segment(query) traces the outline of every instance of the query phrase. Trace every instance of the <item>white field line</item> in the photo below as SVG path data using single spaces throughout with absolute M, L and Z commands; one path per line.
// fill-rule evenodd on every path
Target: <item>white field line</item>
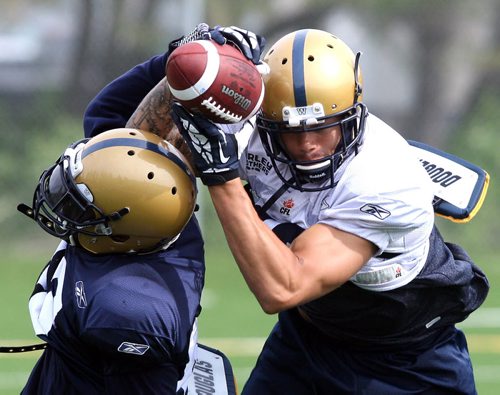
M 200 338 L 199 343 L 219 350 L 226 354 L 230 359 L 233 357 L 257 357 L 261 350 L 265 340 L 265 338 Z M 467 334 L 467 340 L 470 353 L 500 354 L 500 334 Z
M 266 339 L 262 337 L 247 337 L 245 338 L 199 338 L 199 343 L 219 350 L 224 353 L 229 357 L 254 357 L 258 356 Z
M 466 329 L 479 328 L 498 328 L 500 331 L 500 308 L 480 308 L 474 312 L 463 322 L 457 325 L 458 327 Z
M 474 375 L 476 382 L 500 383 L 499 370 L 500 372 L 500 365 L 484 365 L 474 364 Z

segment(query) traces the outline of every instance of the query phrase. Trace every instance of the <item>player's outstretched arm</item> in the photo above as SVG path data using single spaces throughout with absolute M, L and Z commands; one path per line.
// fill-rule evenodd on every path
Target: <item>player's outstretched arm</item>
M 126 124 L 126 127 L 138 129 L 151 132 L 156 134 L 168 141 L 183 153 L 187 159 L 191 162 L 191 153 L 173 121 L 170 114 L 172 103 L 172 97 L 165 77 L 144 97 Z
M 213 123 L 201 116 L 192 115 L 181 106 L 174 104 L 172 113 L 174 121 L 187 143 L 193 155 L 194 163 L 204 184 L 209 187 L 209 191 L 230 248 L 242 274 L 264 311 L 274 313 L 297 306 L 326 294 L 349 280 L 370 258 L 376 251 L 376 247 L 369 241 L 350 233 L 322 224 L 314 225 L 300 234 L 290 246 L 282 242 L 259 217 L 239 177 L 238 146 L 238 136 L 245 134 L 247 125 L 253 130 L 254 125 L 248 120 L 237 134 L 225 133 L 221 126 Z
M 163 138 L 167 138 L 174 124 L 170 115 L 170 107 L 172 102 L 172 98 L 164 77 L 144 98 L 140 103 L 126 124 L 126 127 L 139 129 L 152 132 Z
M 367 240 L 324 224 L 316 224 L 301 233 L 289 247 L 285 244 L 261 221 L 239 179 L 234 179 L 222 184 L 208 187 L 215 208 L 223 228 L 229 246 L 242 274 L 264 311 L 274 313 L 297 306 L 327 294 L 347 281 L 367 262 L 376 251 L 376 247 Z

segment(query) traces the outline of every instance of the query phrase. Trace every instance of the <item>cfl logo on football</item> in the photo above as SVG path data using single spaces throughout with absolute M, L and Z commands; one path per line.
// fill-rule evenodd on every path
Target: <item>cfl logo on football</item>
M 246 110 L 251 106 L 251 100 L 248 99 L 244 96 L 236 92 L 232 89 L 225 85 L 223 85 L 222 88 L 222 93 L 227 95 L 233 98 L 235 104 Z
M 420 161 L 429 175 L 431 179 L 434 183 L 437 183 L 443 187 L 448 187 L 461 179 L 463 177 L 456 175 L 451 172 L 428 161 L 420 159 Z

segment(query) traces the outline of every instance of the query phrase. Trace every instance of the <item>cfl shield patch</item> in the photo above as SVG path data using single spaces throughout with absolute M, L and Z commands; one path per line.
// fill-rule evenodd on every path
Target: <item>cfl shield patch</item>
M 125 342 L 121 343 L 117 350 L 117 351 L 130 354 L 139 355 L 143 355 L 148 351 L 149 347 L 148 345 L 132 343 L 130 342 Z

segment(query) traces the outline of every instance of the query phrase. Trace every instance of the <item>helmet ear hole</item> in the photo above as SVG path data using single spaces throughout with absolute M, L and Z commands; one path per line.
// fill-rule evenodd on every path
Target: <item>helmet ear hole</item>
M 119 243 L 123 243 L 127 242 L 130 238 L 130 236 L 126 235 L 111 235 L 110 237 L 114 242 Z
M 94 254 L 121 253 L 148 253 L 165 249 L 176 239 L 187 224 L 195 209 L 197 191 L 195 177 L 185 157 L 174 146 L 153 133 L 134 129 L 122 128 L 109 130 L 83 142 L 76 148 L 67 149 L 57 162 L 43 173 L 34 194 L 32 211 L 28 214 L 40 224 L 48 233 L 61 238 L 71 237 L 78 246 Z M 81 169 L 76 175 L 70 171 L 78 164 Z

